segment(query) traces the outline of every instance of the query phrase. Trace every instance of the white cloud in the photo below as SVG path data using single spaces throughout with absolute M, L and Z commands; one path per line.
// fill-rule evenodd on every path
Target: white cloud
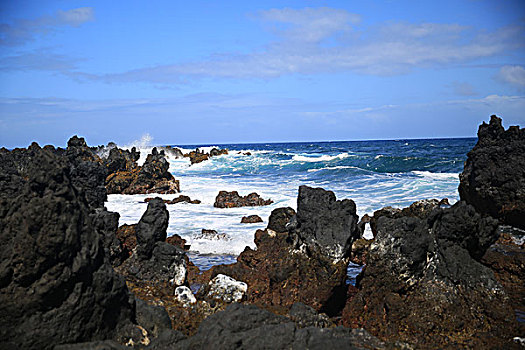
M 520 87 L 525 87 L 525 68 L 517 65 L 513 66 L 507 65 L 502 67 L 501 68 L 498 75 L 499 79 L 507 83 Z
M 369 27 L 361 25 L 359 16 L 343 10 L 327 8 L 307 8 L 302 10 L 288 9 L 274 9 L 258 13 L 264 22 L 273 24 L 277 39 L 268 45 L 250 53 L 236 54 L 226 53 L 215 55 L 199 61 L 185 62 L 136 69 L 120 73 L 112 73 L 90 78 L 111 82 L 133 82 L 137 81 L 166 84 L 177 84 L 189 79 L 200 78 L 232 78 L 236 79 L 255 78 L 267 79 L 292 74 L 307 74 L 353 72 L 362 74 L 381 75 L 404 74 L 417 67 L 434 67 L 468 62 L 523 48 L 525 44 L 521 39 L 525 33 L 524 27 L 506 27 L 490 32 L 476 30 L 472 28 L 455 24 L 388 22 Z
M 82 24 L 94 20 L 94 10 L 90 7 L 83 7 L 64 11 L 60 10 L 52 16 L 44 16 L 29 20 L 17 20 L 10 24 L 4 23 L 0 23 L 0 45 L 14 46 L 21 45 L 29 41 L 34 40 L 37 35 L 44 35 L 55 30 L 59 27 L 68 26 L 77 27 Z

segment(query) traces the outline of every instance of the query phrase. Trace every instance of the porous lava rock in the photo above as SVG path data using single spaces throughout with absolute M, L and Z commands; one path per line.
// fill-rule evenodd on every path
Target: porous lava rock
M 168 200 L 164 199 L 163 202 L 167 204 L 187 203 L 192 204 L 199 204 L 202 202 L 199 200 L 193 200 L 188 196 L 182 195 L 180 195 L 171 200 Z M 146 200 L 143 201 L 147 203 L 150 201 L 154 199 L 155 198 L 152 197 L 144 199 Z
M 258 223 L 263 222 L 262 218 L 260 216 L 256 215 L 250 215 L 248 216 L 242 217 L 241 222 L 242 223 Z
M 338 314 L 344 305 L 347 288 L 345 284 L 347 271 L 348 259 L 342 257 L 348 255 L 349 251 L 342 252 L 337 261 L 330 253 L 333 249 L 334 240 L 326 240 L 314 241 L 314 237 L 321 237 L 320 233 L 327 229 L 322 224 L 332 225 L 327 231 L 334 237 L 344 237 L 341 241 L 350 245 L 356 232 L 355 205 L 350 201 L 336 201 L 331 191 L 326 197 L 320 193 L 323 189 L 316 189 L 315 194 L 309 197 L 307 189 L 298 200 L 298 214 L 305 205 L 318 208 L 318 213 L 311 218 L 316 224 L 310 223 L 306 215 L 301 218 L 303 226 L 294 228 L 293 234 L 287 231 L 286 227 L 291 227 L 290 222 L 295 220 L 294 212 L 289 208 L 280 208 L 273 211 L 270 217 L 268 226 L 275 229 L 256 230 L 254 242 L 257 248 L 254 250 L 248 247 L 241 253 L 235 264 L 216 266 L 206 272 L 211 279 L 220 273 L 248 284 L 247 302 L 284 314 L 296 302 L 301 302 L 332 316 Z M 347 224 L 332 223 L 336 218 Z M 308 243 L 307 249 L 297 249 Z M 298 246 L 295 242 L 304 242 Z
M 360 237 L 357 227 L 358 218 L 355 204 L 351 199 L 337 200 L 334 193 L 320 188 L 312 188 L 304 185 L 299 187 L 299 192 L 297 202 L 297 208 L 296 223 L 294 228 L 290 232 L 295 245 L 300 249 L 304 249 L 330 258 L 334 260 L 338 260 L 348 257 L 353 241 Z
M 181 341 L 173 345 L 173 349 L 196 349 L 200 348 L 227 349 L 258 349 L 262 348 L 273 349 L 385 349 L 385 344 L 362 329 L 350 329 L 341 327 L 331 328 L 306 327 L 302 329 L 285 316 L 279 316 L 251 305 L 245 305 L 234 303 L 223 311 L 210 316 L 201 323 L 197 332 L 194 336 Z
M 70 156 L 49 147 L 42 149 L 35 142 L 27 149 L 0 152 L 0 255 L 1 259 L 0 294 L 0 348 L 47 349 L 59 344 L 115 338 L 123 327 L 130 324 L 134 317 L 134 301 L 128 292 L 123 279 L 114 272 L 105 254 L 102 235 L 97 232 L 95 221 L 104 222 L 92 209 L 91 205 L 96 206 L 98 195 L 88 198 L 89 191 L 78 187 L 81 182 L 77 176 L 80 163 L 70 164 Z M 79 155 L 83 152 L 84 144 L 79 138 L 72 138 L 67 148 L 78 148 Z M 103 212 L 98 215 L 108 216 Z
M 211 149 L 209 153 L 205 153 L 198 148 L 194 151 L 192 151 L 186 154 L 184 154 L 184 157 L 186 157 L 190 158 L 191 165 L 199 163 L 207 160 L 211 157 L 228 154 L 228 150 L 226 149 L 219 149 L 215 148 Z
M 483 123 L 478 130 L 478 142 L 468 154 L 463 171 L 460 175 L 459 195 L 461 199 L 474 206 L 478 212 L 488 214 L 495 218 L 499 219 L 501 223 L 525 229 L 525 129 L 516 126 L 512 126 L 505 130 L 502 125 L 501 119 L 494 115 L 492 115 L 489 124 Z
M 507 347 L 511 345 L 510 339 L 517 334 L 517 326 L 513 312 L 508 303 L 508 297 L 490 269 L 478 262 L 489 246 L 498 238 L 497 223 L 494 219 L 480 215 L 471 205 L 461 201 L 449 208 L 435 208 L 428 214 L 411 215 L 396 217 L 381 216 L 377 221 L 377 233 L 368 253 L 366 266 L 357 279 L 358 292 L 348 300 L 343 312 L 343 325 L 363 327 L 379 338 L 409 342 L 420 348 L 432 348 L 444 346 L 485 348 L 490 347 Z
M 251 193 L 246 196 L 240 196 L 237 191 L 230 191 L 232 192 L 224 191 L 220 191 L 216 198 L 214 203 L 214 207 L 219 208 L 228 208 L 250 206 L 263 206 L 272 204 L 273 202 L 271 199 L 265 200 L 256 193 Z
M 168 225 L 169 215 L 166 206 L 160 198 L 156 198 L 148 203 L 147 209 L 141 218 L 135 229 L 135 233 L 137 241 L 137 245 L 130 258 L 125 261 L 116 269 L 129 280 L 134 280 L 164 287 L 173 292 L 174 288 L 185 283 L 187 271 L 188 259 L 183 249 L 177 246 L 165 242 L 167 235 L 166 230 Z
M 153 148 L 152 153 L 148 155 L 143 165 L 134 167 L 130 170 L 124 170 L 109 174 L 106 179 L 106 187 L 108 194 L 136 194 L 157 193 L 168 194 L 180 192 L 180 187 L 179 183 L 168 170 L 169 164 L 165 157 L 164 151 L 158 152 L 157 148 Z
M 117 147 L 114 147 L 110 149 L 108 157 L 104 160 L 104 164 L 107 169 L 109 174 L 115 173 L 121 171 L 130 171 L 134 169 L 138 166 L 137 163 L 140 157 L 140 152 L 134 147 L 130 150 L 121 149 Z

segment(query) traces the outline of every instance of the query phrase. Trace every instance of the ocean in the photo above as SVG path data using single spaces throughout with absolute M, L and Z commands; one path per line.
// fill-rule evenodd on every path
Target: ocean
M 201 163 L 190 165 L 189 158 L 177 159 L 167 154 L 171 172 L 180 182 L 181 194 L 200 200 L 201 204 L 178 203 L 167 206 L 170 215 L 168 235 L 179 234 L 190 246 L 189 257 L 198 267 L 205 270 L 216 264 L 232 263 L 246 246 L 255 247 L 253 240 L 255 230 L 266 228 L 268 217 L 273 209 L 289 206 L 295 209 L 298 189 L 301 184 L 333 191 L 339 199 L 350 198 L 356 203 L 359 217 L 386 206 L 405 207 L 417 200 L 429 198 L 448 198 L 451 205 L 458 200 L 459 175 L 462 171 L 467 152 L 475 145 L 477 138 L 460 138 L 455 139 L 440 139 L 283 143 L 252 144 L 176 145 L 185 153 L 196 148 L 207 151 L 214 147 L 228 149 L 230 154 L 214 157 Z M 146 209 L 145 198 L 155 196 L 171 199 L 179 195 L 109 195 L 105 207 L 120 214 L 120 225 L 137 223 Z M 268 206 L 219 209 L 212 206 L 220 190 L 237 191 L 241 196 L 256 192 L 265 199 L 271 198 L 274 203 Z M 200 236 L 202 229 L 212 229 L 226 235 L 226 239 L 207 239 Z M 241 224 L 241 217 L 254 214 L 259 215 L 264 223 Z M 145 159 L 152 147 L 136 143 L 141 152 L 140 165 Z M 351 266 L 348 273 L 351 277 L 358 273 L 359 268 Z

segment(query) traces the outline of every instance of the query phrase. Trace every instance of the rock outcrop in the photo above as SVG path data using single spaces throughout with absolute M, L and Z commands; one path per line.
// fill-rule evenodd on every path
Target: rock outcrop
M 349 252 L 342 249 L 350 249 L 353 238 L 357 235 L 355 211 L 355 205 L 349 200 L 337 201 L 332 192 L 320 189 L 300 188 L 298 200 L 298 213 L 303 215 L 300 219 L 301 225 L 292 224 L 297 221 L 291 208 L 280 208 L 272 211 L 267 230 L 258 230 L 255 234 L 256 251 L 248 247 L 239 256 L 236 264 L 213 267 L 208 273 L 211 278 L 219 274 L 227 275 L 248 285 L 246 301 L 284 314 L 295 302 L 302 302 L 311 306 L 316 310 L 325 312 L 331 315 L 337 314 L 343 306 L 346 298 L 346 277 Z M 320 237 L 324 231 L 329 235 L 329 239 L 321 238 L 318 242 L 312 237 Z M 314 216 L 306 215 L 314 208 L 318 208 Z M 338 251 L 340 255 L 333 255 L 334 251 Z M 290 233 L 287 229 L 294 229 Z
M 161 286 L 173 292 L 174 288 L 185 283 L 187 271 L 188 259 L 183 249 L 179 247 L 166 242 L 169 214 L 165 205 L 160 198 L 156 198 L 148 203 L 148 207 L 137 225 L 135 230 L 137 245 L 130 258 L 124 261 L 117 269 L 118 272 L 125 276 L 127 280 L 131 280 L 139 282 Z
M 89 195 L 91 189 L 97 189 L 95 178 L 91 182 L 91 172 L 81 179 L 79 169 L 91 167 L 78 159 L 70 163 L 73 152 L 83 153 L 84 143 L 77 138 L 69 141 L 68 147 L 75 151 L 65 154 L 50 147 L 43 149 L 34 143 L 27 149 L 0 152 L 0 255 L 1 259 L 0 294 L 0 348 L 48 349 L 58 344 L 115 338 L 124 326 L 130 324 L 134 317 L 134 302 L 127 290 L 124 280 L 114 272 L 104 252 L 104 237 L 96 231 L 105 226 L 105 216 L 112 215 L 105 212 L 96 213 L 91 209 L 96 206 L 100 198 L 96 191 Z M 81 183 L 87 184 L 85 188 L 79 188 Z
M 237 191 L 230 191 L 232 192 L 224 191 L 220 191 L 216 198 L 214 203 L 214 207 L 219 208 L 228 208 L 250 206 L 263 206 L 272 204 L 273 202 L 271 199 L 265 200 L 256 193 L 251 193 L 246 196 L 240 196 Z
M 479 215 L 473 207 L 462 201 L 449 208 L 434 208 L 430 214 L 410 215 L 392 218 L 387 216 L 379 217 L 376 224 L 377 233 L 368 253 L 367 264 L 357 281 L 358 293 L 347 302 L 343 314 L 343 324 L 347 326 L 359 326 L 384 339 L 405 341 L 414 344 L 419 348 L 433 348 L 441 346 L 478 347 L 506 347 L 516 330 L 516 322 L 505 291 L 495 278 L 491 270 L 482 265 L 479 261 L 489 246 L 498 238 L 497 223 L 494 219 Z
M 165 157 L 164 151 L 158 152 L 156 148 L 152 148 L 152 153 L 148 155 L 143 165 L 132 167 L 131 170 L 124 170 L 109 174 L 106 179 L 106 187 L 108 194 L 136 194 L 155 193 L 170 194 L 180 192 L 180 188 L 179 183 L 168 170 L 169 164 Z
M 525 156 L 525 129 L 516 126 L 512 126 L 505 130 L 501 123 L 501 119 L 493 115 L 489 124 L 483 123 L 478 129 L 478 142 L 469 153 L 464 169 L 460 176 L 459 194 L 461 199 L 474 206 L 478 212 L 488 214 L 498 219 L 501 223 L 525 229 Z
M 182 195 L 180 195 L 171 200 L 165 200 L 164 198 L 163 202 L 167 204 L 187 203 L 192 204 L 199 204 L 202 202 L 199 200 L 193 200 L 188 196 Z M 143 201 L 147 203 L 150 201 L 154 199 L 155 198 L 152 197 L 144 199 L 146 200 Z
M 262 218 L 260 216 L 256 215 L 250 215 L 248 216 L 242 217 L 241 222 L 242 223 L 258 223 L 263 222 Z
M 213 148 L 209 153 L 205 153 L 198 148 L 194 151 L 192 151 L 187 154 L 184 154 L 184 157 L 186 157 L 190 158 L 190 161 L 192 165 L 198 163 L 208 160 L 211 157 L 228 154 L 228 150 L 226 149 L 221 149 Z

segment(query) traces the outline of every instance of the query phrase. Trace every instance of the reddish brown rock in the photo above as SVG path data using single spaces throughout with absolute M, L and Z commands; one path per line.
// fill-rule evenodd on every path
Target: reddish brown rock
M 128 257 L 131 256 L 132 252 L 135 248 L 137 244 L 136 233 L 136 224 L 129 225 L 125 224 L 118 228 L 116 235 L 121 242 L 123 251 L 127 254 Z
M 199 200 L 193 200 L 188 196 L 182 195 L 180 195 L 171 200 L 168 200 L 164 199 L 163 202 L 167 204 L 187 203 L 194 204 L 199 204 L 202 202 Z M 154 199 L 154 197 L 148 197 L 143 201 L 147 203 Z
M 186 244 L 186 240 L 180 237 L 179 235 L 175 234 L 171 236 L 166 238 L 166 242 L 170 244 L 181 248 L 182 249 L 187 250 L 189 249 L 189 245 Z
M 214 207 L 221 208 L 227 208 L 249 206 L 260 206 L 269 205 L 273 203 L 272 199 L 265 200 L 256 193 L 251 193 L 244 197 L 239 195 L 237 191 L 228 192 L 226 191 L 220 191 L 215 200 Z
M 257 215 L 249 215 L 251 216 L 243 217 L 242 216 L 241 223 L 256 223 L 263 222 L 262 218 Z
M 359 265 L 366 265 L 366 256 L 367 258 L 369 248 L 373 241 L 374 240 L 369 240 L 362 238 L 355 240 L 352 245 L 351 256 L 351 261 Z
M 186 154 L 184 154 L 184 157 L 186 157 L 190 158 L 190 161 L 192 165 L 198 163 L 208 160 L 211 157 L 227 154 L 228 154 L 228 150 L 226 149 L 220 149 L 214 148 L 208 153 L 203 152 L 197 148 L 195 151 L 192 151 Z

